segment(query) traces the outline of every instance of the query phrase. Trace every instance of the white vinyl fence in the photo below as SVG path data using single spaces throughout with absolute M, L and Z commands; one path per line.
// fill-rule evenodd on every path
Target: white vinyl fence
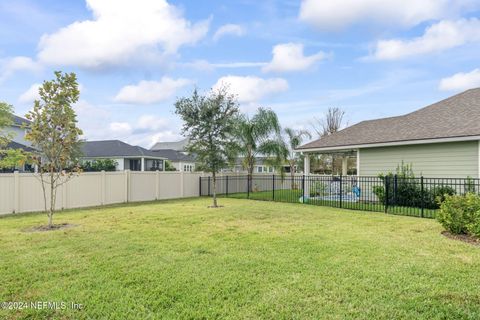
M 79 208 L 129 202 L 157 200 L 199 196 L 199 178 L 204 174 L 200 173 L 174 172 L 135 172 L 127 170 L 118 172 L 105 172 L 83 173 L 73 177 L 66 183 L 59 187 L 57 193 L 56 206 L 58 210 L 62 209 Z M 39 177 L 34 174 L 16 172 L 12 174 L 0 174 L 0 215 L 4 214 L 25 212 L 44 211 L 44 198 Z M 47 202 L 49 197 L 47 194 Z

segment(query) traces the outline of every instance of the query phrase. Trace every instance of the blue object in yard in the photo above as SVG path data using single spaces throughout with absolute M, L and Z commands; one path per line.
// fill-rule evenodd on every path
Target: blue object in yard
M 352 191 L 357 197 L 360 197 L 361 193 L 361 189 L 357 186 L 353 186 Z

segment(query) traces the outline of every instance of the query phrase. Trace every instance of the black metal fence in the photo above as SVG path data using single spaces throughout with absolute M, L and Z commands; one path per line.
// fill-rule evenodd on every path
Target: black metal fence
M 480 193 L 480 179 L 464 178 L 409 178 L 393 175 L 384 177 L 350 176 L 339 176 L 297 175 L 293 177 L 289 175 L 282 177 L 278 175 L 253 175 L 250 179 L 246 174 L 236 176 L 222 176 L 216 178 L 216 188 L 218 196 L 247 199 L 317 205 L 359 210 L 383 212 L 392 214 L 405 215 L 429 218 L 434 218 L 440 203 L 446 195 L 473 193 Z M 213 192 L 213 181 L 211 177 L 200 177 L 200 196 L 211 196 Z

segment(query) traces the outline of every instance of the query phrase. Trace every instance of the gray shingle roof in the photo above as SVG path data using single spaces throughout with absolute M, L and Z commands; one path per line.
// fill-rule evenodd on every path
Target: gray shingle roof
M 90 157 L 94 158 L 105 157 L 148 157 L 163 158 L 163 157 L 151 151 L 139 146 L 133 146 L 124 142 L 117 140 L 104 140 L 100 141 L 87 141 L 83 143 L 82 147 L 83 157 Z
M 357 145 L 430 139 L 476 136 L 480 134 L 480 88 L 466 91 L 406 115 L 374 120 L 364 121 L 333 134 L 300 146 L 297 150 L 314 148 L 345 147 Z
M 14 141 L 11 141 L 7 144 L 6 149 L 12 149 L 16 150 L 19 149 L 23 150 L 27 152 L 36 152 L 37 150 L 33 148 L 19 143 Z
M 20 117 L 16 115 L 13 115 L 13 125 L 16 126 L 20 127 L 24 124 L 28 126 L 31 122 L 28 120 L 24 118 Z
M 158 153 L 158 156 L 163 157 L 171 161 L 180 161 L 195 162 L 195 158 L 191 155 L 187 155 L 181 152 L 175 150 L 169 149 L 166 149 L 162 150 L 158 150 L 150 151 L 157 155 Z
M 184 151 L 188 143 L 188 137 L 184 139 L 176 142 L 157 142 L 154 146 L 149 149 L 151 150 L 167 150 Z

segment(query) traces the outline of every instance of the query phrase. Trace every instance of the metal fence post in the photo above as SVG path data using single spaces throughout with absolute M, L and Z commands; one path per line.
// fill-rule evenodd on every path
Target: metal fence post
M 209 175 L 208 180 L 208 196 L 210 196 L 211 188 L 211 178 Z
M 385 182 L 384 180 L 385 186 L 385 200 L 384 207 L 385 213 L 388 213 L 389 194 L 389 177 L 387 174 L 385 177 Z
M 305 175 L 302 175 L 302 203 L 305 203 Z
M 421 216 L 423 219 L 424 215 L 424 209 L 425 205 L 424 200 L 425 195 L 424 192 L 424 178 L 422 175 L 420 180 L 421 182 Z
M 275 201 L 275 174 L 272 174 L 272 200 Z
M 343 205 L 342 201 L 343 203 L 343 182 L 342 175 L 339 176 L 340 180 L 340 207 L 341 209 Z
M 201 198 L 202 194 L 202 178 L 200 175 L 199 180 L 199 195 Z
M 226 178 L 226 197 L 228 197 L 228 186 L 229 178 L 228 180 L 229 176 L 227 174 L 225 178 Z
M 396 203 L 397 198 L 398 182 L 398 176 L 396 173 L 394 176 L 393 194 L 393 204 L 394 206 L 398 203 Z

